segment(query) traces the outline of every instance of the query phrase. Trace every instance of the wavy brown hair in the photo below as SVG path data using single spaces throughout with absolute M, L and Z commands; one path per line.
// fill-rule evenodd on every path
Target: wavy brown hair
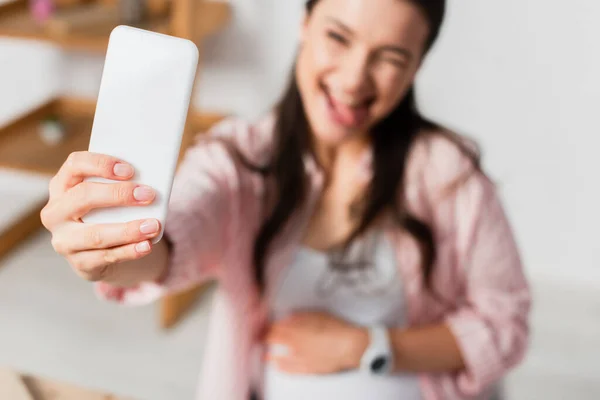
M 411 87 L 404 98 L 392 112 L 371 130 L 373 153 L 373 177 L 360 206 L 359 223 L 347 240 L 346 245 L 361 235 L 385 212 L 391 212 L 399 228 L 409 233 L 418 242 L 422 256 L 422 274 L 426 286 L 431 287 L 431 279 L 434 269 L 436 251 L 433 231 L 428 225 L 411 214 L 400 199 L 404 199 L 404 174 L 410 148 L 420 134 L 434 131 L 455 143 L 472 159 L 474 165 L 479 169 L 479 158 L 477 153 L 463 144 L 458 136 L 443 130 L 439 126 L 423 117 L 417 109 L 413 87 Z M 251 167 L 273 181 L 273 192 L 269 194 L 275 201 L 256 237 L 253 256 L 256 283 L 263 290 L 265 282 L 265 264 L 273 239 L 283 228 L 295 210 L 299 208 L 307 198 L 308 182 L 302 155 L 312 151 L 309 126 L 296 80 L 293 73 L 288 86 L 276 108 L 275 141 L 270 163 L 265 167 Z M 427 53 L 438 37 L 445 11 L 445 0 L 410 0 L 420 8 L 429 23 L 429 36 L 426 46 Z M 309 15 L 320 0 L 307 0 L 306 11 Z

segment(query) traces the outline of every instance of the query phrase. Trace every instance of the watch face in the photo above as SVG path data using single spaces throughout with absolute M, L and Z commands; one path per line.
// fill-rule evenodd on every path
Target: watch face
M 388 363 L 388 358 L 384 356 L 378 356 L 372 361 L 371 365 L 371 369 L 373 373 L 383 373 L 387 371 L 388 366 L 389 362 Z

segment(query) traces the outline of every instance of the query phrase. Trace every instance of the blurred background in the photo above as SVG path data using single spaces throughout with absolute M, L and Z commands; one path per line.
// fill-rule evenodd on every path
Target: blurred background
M 210 309 L 211 287 L 201 288 L 148 307 L 131 309 L 97 301 L 90 285 L 76 278 L 64 260 L 53 252 L 49 235 L 40 229 L 39 210 L 46 200 L 48 179 L 71 151 L 86 148 L 103 66 L 108 31 L 121 22 L 193 39 L 201 49 L 201 63 L 185 140 L 229 114 L 253 118 L 266 111 L 278 99 L 295 53 L 302 0 L 149 0 L 143 14 L 137 0 L 56 0 L 53 4 L 47 0 L 0 0 L 0 263 L 0 370 L 0 386 L 12 370 L 41 391 L 67 393 L 56 399 L 100 399 L 98 392 L 136 399 L 192 399 L 203 352 L 205 327 Z M 512 400 L 600 400 L 600 248 L 597 225 L 600 220 L 600 172 L 598 107 L 600 103 L 599 2 L 592 0 L 450 0 L 448 17 L 441 38 L 418 78 L 418 97 L 425 114 L 448 127 L 476 138 L 482 146 L 484 165 L 498 183 L 517 236 L 534 293 L 532 346 L 524 363 L 507 380 L 507 397 Z

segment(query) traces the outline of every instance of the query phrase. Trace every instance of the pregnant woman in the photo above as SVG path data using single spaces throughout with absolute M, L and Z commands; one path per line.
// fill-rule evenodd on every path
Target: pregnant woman
M 530 295 L 513 235 L 493 184 L 481 168 L 474 147 L 466 139 L 420 116 L 413 91 L 414 77 L 438 35 L 445 11 L 444 0 L 309 0 L 302 24 L 299 47 L 289 85 L 279 103 L 265 116 L 252 123 L 231 119 L 217 125 L 188 151 L 175 180 L 164 239 L 154 246 L 150 240 L 160 228 L 157 221 L 132 221 L 128 224 L 94 225 L 81 223 L 80 217 L 93 208 L 127 205 L 141 207 L 153 202 L 154 191 L 128 182 L 135 172 L 125 161 L 98 154 L 74 153 L 51 182 L 49 202 L 42 212 L 43 223 L 52 233 L 54 247 L 84 279 L 94 281 L 101 297 L 128 304 L 143 304 L 210 279 L 218 280 L 198 399 L 246 400 L 252 397 L 268 400 L 331 399 L 362 400 L 446 400 L 495 398 L 504 375 L 521 360 L 527 348 Z M 120 181 L 109 185 L 84 181 L 87 176 L 99 176 Z

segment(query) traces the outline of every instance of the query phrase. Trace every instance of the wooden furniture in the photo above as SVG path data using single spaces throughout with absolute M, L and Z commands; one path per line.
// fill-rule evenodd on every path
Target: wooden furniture
M 4 369 L 0 369 L 0 399 L 7 400 L 133 400 L 115 396 L 110 394 L 101 393 L 77 387 L 67 384 L 29 375 L 22 375 L 12 371 Z
M 31 16 L 28 9 L 28 0 L 16 0 L 0 6 L 0 36 L 48 41 L 56 44 L 65 49 L 97 52 L 106 50 L 110 31 L 121 22 L 117 10 L 117 0 L 101 0 L 97 2 L 84 1 L 79 4 L 60 7 L 53 18 L 45 24 L 39 24 Z M 229 3 L 210 0 L 163 0 L 163 2 L 151 1 L 150 4 L 163 4 L 159 11 L 150 14 L 148 19 L 137 25 L 138 27 L 189 39 L 200 45 L 204 38 L 222 29 L 229 21 L 231 12 Z
M 51 176 L 55 174 L 68 155 L 74 151 L 87 149 L 92 121 L 95 110 L 95 100 L 66 97 L 58 97 L 37 108 L 5 127 L 0 127 L 0 167 L 18 169 Z M 30 16 L 27 0 L 16 0 L 0 6 L 0 36 L 24 39 L 42 40 L 56 45 L 64 49 L 91 52 L 105 52 L 111 30 L 121 23 L 118 11 L 117 0 L 55 0 L 57 10 L 51 19 L 44 23 L 38 23 Z M 220 30 L 228 23 L 231 12 L 229 3 L 211 0 L 147 0 L 147 18 L 135 26 L 192 40 L 198 47 L 201 55 L 199 65 L 202 65 L 202 42 L 208 36 Z M 0 232 L 0 257 L 42 226 L 38 215 L 44 204 L 39 204 L 18 223 Z M 166 328 L 174 325 L 190 307 L 202 292 L 204 288 L 195 288 L 187 292 L 164 298 L 160 305 L 160 325 Z M 215 113 L 207 113 L 190 107 L 182 145 L 181 156 L 191 143 L 195 133 L 204 131 L 225 116 Z M 56 145 L 46 144 L 39 135 L 40 122 L 50 116 L 59 118 L 66 128 L 66 139 Z

